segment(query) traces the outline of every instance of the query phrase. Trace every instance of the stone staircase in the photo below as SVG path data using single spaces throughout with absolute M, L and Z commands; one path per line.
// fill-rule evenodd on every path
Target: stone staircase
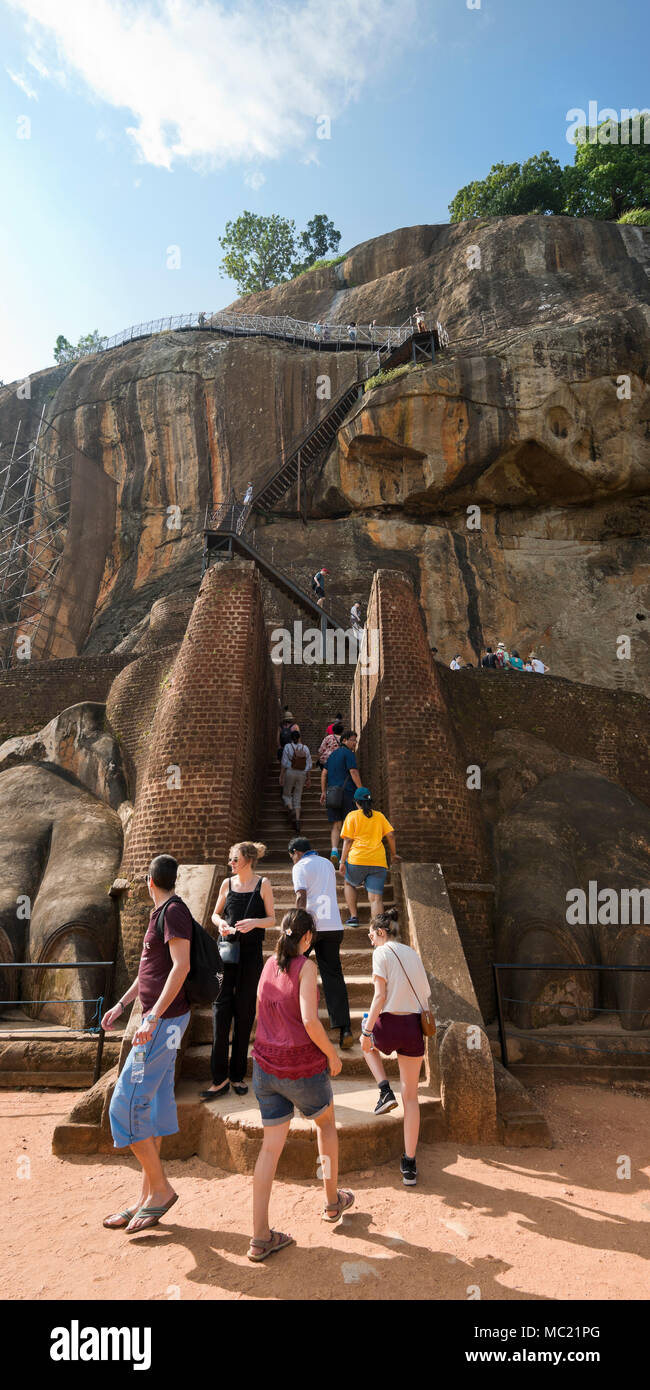
M 251 1171 L 258 1150 L 262 1129 L 254 1095 L 238 1098 L 231 1093 L 222 1101 L 199 1103 L 198 1091 L 209 1084 L 212 1029 L 212 1010 L 205 1008 L 193 1011 L 190 1035 L 182 1057 L 178 1094 L 180 1131 L 165 1147 L 170 1156 L 183 1156 L 193 1141 L 198 1155 L 231 1171 Z M 398 1157 L 402 1150 L 402 1108 L 377 1118 L 373 1113 L 378 1093 L 357 1040 L 352 1048 L 341 1051 L 342 1071 L 333 1081 L 342 1172 Z M 266 932 L 265 958 L 273 952 L 283 914 L 295 905 L 287 846 L 295 831 L 280 798 L 278 782 L 279 768 L 277 761 L 269 768 L 255 836 L 266 844 L 268 852 L 259 868 L 272 882 L 278 926 Z M 359 1038 L 362 1015 L 372 1001 L 371 950 L 368 937 L 369 907 L 365 894 L 359 894 L 359 928 L 344 928 L 341 956 L 350 1002 L 351 1024 L 354 1037 Z M 296 1116 L 292 1124 L 279 1172 L 295 1176 L 315 1176 L 317 1152 L 314 1126 Z M 329 827 L 324 809 L 319 805 L 320 775 L 316 769 L 310 790 L 303 794 L 301 831 L 320 854 L 330 853 Z M 421 1088 L 422 1139 L 442 1138 L 443 1122 L 439 1100 Z M 344 922 L 347 915 L 341 877 L 336 890 Z M 319 1015 L 329 1031 L 329 1021 L 321 985 Z M 389 1057 L 386 1064 L 389 1077 L 398 1077 L 397 1059 Z M 388 905 L 395 900 L 389 878 L 384 898 Z M 196 1139 L 196 1123 L 202 1124 L 200 1138 Z

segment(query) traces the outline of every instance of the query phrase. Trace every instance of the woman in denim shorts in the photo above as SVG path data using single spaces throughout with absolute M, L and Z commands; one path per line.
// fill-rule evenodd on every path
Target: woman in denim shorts
M 253 1200 L 254 1231 L 247 1257 L 256 1263 L 294 1241 L 292 1236 L 270 1229 L 268 1215 L 270 1195 L 277 1165 L 287 1137 L 295 1105 L 303 1116 L 315 1121 L 326 1200 L 322 1218 L 335 1223 L 354 1202 L 353 1192 L 337 1189 L 338 1165 L 338 1142 L 330 1077 L 340 1073 L 342 1062 L 318 1016 L 317 966 L 304 955 L 314 943 L 316 929 L 312 915 L 303 909 L 294 909 L 284 916 L 275 953 L 266 963 L 259 980 L 257 1025 L 253 1053 L 253 1087 L 260 1108 L 264 1132 L 263 1143 L 254 1171 Z

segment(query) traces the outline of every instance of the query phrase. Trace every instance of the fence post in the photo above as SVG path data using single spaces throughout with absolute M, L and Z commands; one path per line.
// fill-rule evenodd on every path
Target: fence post
M 501 1054 L 502 1065 L 508 1070 L 508 1060 L 506 1036 L 500 988 L 499 976 L 498 972 L 499 966 L 492 962 L 492 968 L 495 986 L 498 1026 Z

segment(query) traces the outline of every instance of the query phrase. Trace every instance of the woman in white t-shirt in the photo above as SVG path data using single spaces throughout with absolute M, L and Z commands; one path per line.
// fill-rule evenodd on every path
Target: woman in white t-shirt
M 397 1101 L 388 1080 L 380 1054 L 397 1054 L 404 1111 L 404 1151 L 400 1167 L 405 1185 L 414 1185 L 417 1179 L 416 1154 L 420 1120 L 418 1094 L 418 1084 L 425 1044 L 419 1015 L 427 1007 L 430 994 L 428 977 L 418 954 L 401 940 L 398 915 L 395 909 L 389 909 L 371 919 L 369 935 L 373 950 L 372 967 L 374 995 L 361 1037 L 361 1045 L 369 1067 L 378 1084 L 380 1095 L 374 1113 L 381 1114 L 396 1108 Z

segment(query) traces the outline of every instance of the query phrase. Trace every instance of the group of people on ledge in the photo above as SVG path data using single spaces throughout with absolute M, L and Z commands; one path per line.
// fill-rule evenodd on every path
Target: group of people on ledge
M 254 1263 L 293 1243 L 293 1236 L 269 1227 L 269 1205 L 273 1181 L 295 1109 L 315 1123 L 324 1191 L 323 1221 L 336 1224 L 355 1201 L 353 1192 L 338 1187 L 338 1139 L 331 1079 L 339 1075 L 343 1064 L 337 1045 L 346 1050 L 354 1045 L 348 997 L 339 954 L 344 930 L 337 901 L 336 870 L 332 859 L 317 854 L 306 837 L 294 837 L 288 847 L 296 905 L 282 917 L 273 953 L 264 961 L 263 945 L 266 929 L 276 929 L 272 882 L 257 871 L 265 846 L 250 842 L 233 845 L 229 858 L 230 875 L 221 883 L 212 920 L 221 940 L 238 941 L 237 960 L 223 965 L 220 989 L 213 1007 L 212 1085 L 200 1094 L 209 1103 L 229 1093 L 245 1096 L 249 1041 L 256 1015 L 252 1083 L 263 1126 L 263 1140 L 253 1177 L 253 1231 L 247 1254 Z M 178 864 L 164 853 L 151 862 L 146 881 L 153 904 L 136 979 L 102 1019 L 103 1028 L 112 1029 L 130 1004 L 138 997 L 143 1015 L 112 1096 L 109 1115 L 115 1149 L 130 1147 L 143 1172 L 136 1202 L 104 1219 L 104 1227 L 133 1234 L 150 1229 L 178 1200 L 159 1158 L 163 1138 L 178 1131 L 174 1084 L 176 1057 L 192 1011 L 185 989 L 194 924 L 188 908 L 175 892 Z M 371 895 L 372 994 L 358 1040 L 378 1089 L 377 1116 L 394 1110 L 398 1104 L 382 1058 L 397 1053 L 403 1106 L 404 1150 L 399 1166 L 404 1184 L 411 1186 L 417 1182 L 416 1150 L 419 1132 L 418 1084 L 422 1064 L 430 985 L 419 955 L 401 939 L 397 910 L 384 911 L 381 893 Z M 340 871 L 359 845 L 365 854 L 368 827 L 347 817 L 345 822 Z M 375 823 L 373 840 L 388 822 L 372 809 L 369 790 L 358 788 L 356 817 Z M 330 1021 L 329 1033 L 319 1014 L 319 970 Z M 394 832 L 385 832 L 394 851 Z
M 514 648 L 510 653 L 503 642 L 499 642 L 494 651 L 491 645 L 487 647 L 479 665 L 484 669 L 510 669 L 543 674 L 548 673 L 550 669 L 534 651 L 530 652 L 526 658 L 522 658 L 519 652 Z M 459 653 L 456 653 L 449 664 L 451 670 L 474 668 L 474 663 L 468 661 L 464 663 Z M 433 648 L 434 656 L 437 652 L 437 648 Z

